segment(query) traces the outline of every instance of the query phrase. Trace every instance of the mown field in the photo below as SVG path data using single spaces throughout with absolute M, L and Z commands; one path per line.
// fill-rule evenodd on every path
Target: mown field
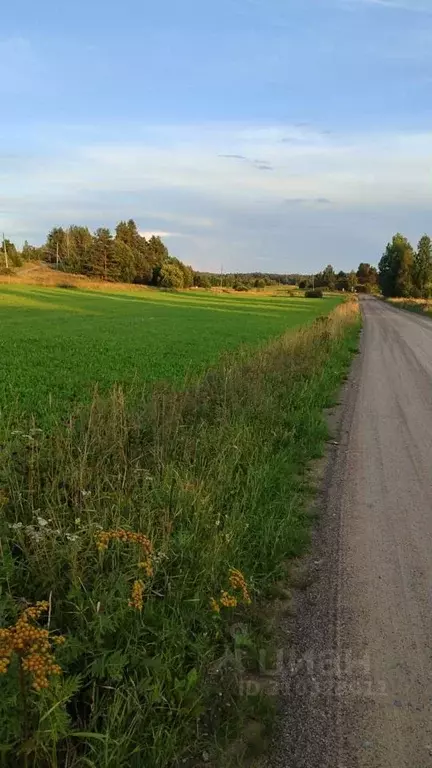
M 287 299 L 147 292 L 144 296 L 9 286 L 0 288 L 0 763 L 8 768 L 177 768 L 245 766 L 264 747 L 272 712 L 261 668 L 272 670 L 272 619 L 282 598 L 289 607 L 291 561 L 308 547 L 311 521 L 306 509 L 313 489 L 306 470 L 311 460 L 321 455 L 328 434 L 322 410 L 332 403 L 356 349 L 360 323 L 356 301 Z M 36 413 L 38 427 L 27 416 Z
M 273 337 L 312 321 L 319 315 L 328 313 L 340 300 L 333 297 L 320 301 L 295 298 L 250 297 L 201 293 L 170 294 L 157 291 L 109 293 L 13 285 L 0 288 L 0 408 L 35 414 L 38 418 L 67 413 L 73 403 L 90 401 L 96 383 L 104 392 L 117 382 L 127 387 L 145 382 L 167 380 L 182 384 L 187 376 L 201 372 L 217 360 L 221 353 L 245 345 L 258 346 Z

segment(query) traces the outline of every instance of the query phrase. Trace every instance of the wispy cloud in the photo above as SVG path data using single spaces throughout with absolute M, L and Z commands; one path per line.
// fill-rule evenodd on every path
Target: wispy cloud
M 305 205 L 330 205 L 332 201 L 328 198 L 322 197 L 308 198 L 304 197 L 302 198 L 287 198 L 284 200 L 284 204 L 292 206 Z
M 252 159 L 240 154 L 220 154 L 219 157 L 227 159 L 233 159 L 243 161 L 250 164 L 258 170 L 263 171 L 270 171 L 274 170 L 273 166 L 269 162 L 265 160 L 256 159 Z

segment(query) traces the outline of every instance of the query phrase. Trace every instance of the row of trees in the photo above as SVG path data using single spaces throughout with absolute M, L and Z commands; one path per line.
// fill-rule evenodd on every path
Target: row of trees
M 120 222 L 116 227 L 114 236 L 108 228 L 98 228 L 94 234 L 85 226 L 72 226 L 67 229 L 60 227 L 53 228 L 49 233 L 45 243 L 39 247 L 32 246 L 26 241 L 21 252 L 8 240 L 3 240 L 3 258 L 5 266 L 14 267 L 22 265 L 24 261 L 39 260 L 47 262 L 66 272 L 77 273 L 109 281 L 132 282 L 170 288 L 188 288 L 194 285 L 194 274 L 193 269 L 170 255 L 160 237 L 154 236 L 147 240 L 140 234 L 134 220 Z
M 401 297 L 430 298 L 432 291 L 432 240 L 427 234 L 420 239 L 416 251 L 405 236 L 398 232 L 388 244 L 379 264 L 379 285 L 384 296 L 391 297 Z
M 126 222 L 120 221 L 113 236 L 108 228 L 99 228 L 93 235 L 87 227 L 72 225 L 69 229 L 57 228 L 52 229 L 43 248 L 46 261 L 59 265 L 66 271 L 83 274 L 105 280 L 155 285 L 170 288 L 185 288 L 193 286 L 193 270 L 170 255 L 165 245 L 159 237 L 153 236 L 148 240 L 140 234 L 133 219 Z
M 337 274 L 332 265 L 328 265 L 323 271 L 314 275 L 258 273 L 232 273 L 226 274 L 204 273 L 195 273 L 194 280 L 194 285 L 204 288 L 215 287 L 227 287 L 239 290 L 262 289 L 267 286 L 278 285 L 297 286 L 301 289 L 320 288 L 331 290 L 369 292 L 376 290 L 378 277 L 376 268 L 367 263 L 361 263 L 357 271 L 345 272 L 340 270 Z

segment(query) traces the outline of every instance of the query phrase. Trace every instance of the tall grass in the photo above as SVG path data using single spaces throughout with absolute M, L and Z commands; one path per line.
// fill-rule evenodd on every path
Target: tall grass
M 414 299 L 410 298 L 406 299 L 400 298 L 398 299 L 394 298 L 392 299 L 387 299 L 388 303 L 396 307 L 420 314 L 424 314 L 428 316 L 432 317 L 432 300 L 428 299 Z
M 261 628 L 256 607 L 269 586 L 281 577 L 286 559 L 302 552 L 308 541 L 309 525 L 305 509 L 310 490 L 303 476 L 306 463 L 321 453 L 326 434 L 322 411 L 339 385 L 355 347 L 359 321 L 355 302 L 340 305 L 328 318 L 319 318 L 313 326 L 276 340 L 250 358 L 226 360 L 184 392 L 159 386 L 137 406 L 116 387 L 108 398 L 96 395 L 92 404 L 46 435 L 30 424 L 13 429 L 11 424 L 2 424 L 0 463 L 1 548 L 0 559 L 0 614 L 2 626 L 12 625 L 27 604 L 46 599 L 49 604 L 49 631 L 65 634 L 66 643 L 54 652 L 64 675 L 51 677 L 49 688 L 35 691 L 21 669 L 18 651 L 0 682 L 0 752 L 4 765 L 98 767 L 195 765 L 205 749 L 211 759 L 221 747 L 228 729 L 240 718 L 238 671 L 229 660 L 233 645 L 232 623 L 250 626 L 250 636 L 243 640 L 248 664 L 254 668 L 253 633 Z M 242 572 L 253 605 L 233 578 L 230 568 Z M 226 591 L 236 606 L 221 607 L 222 591 Z M 133 533 L 144 534 L 146 543 L 133 542 Z M 143 610 L 135 596 L 143 588 Z M 118 532 L 110 539 L 103 532 Z

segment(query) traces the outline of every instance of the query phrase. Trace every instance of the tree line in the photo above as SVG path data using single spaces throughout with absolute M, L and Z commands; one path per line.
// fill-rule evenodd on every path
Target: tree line
M 306 274 L 295 273 L 289 274 L 267 273 L 223 273 L 195 272 L 194 283 L 197 287 L 207 288 L 214 287 L 226 287 L 238 290 L 260 289 L 274 285 L 296 286 L 302 289 L 322 288 L 328 290 L 367 292 L 371 292 L 377 288 L 378 276 L 377 269 L 368 263 L 361 263 L 356 271 L 346 272 L 342 271 L 336 272 L 331 264 L 327 265 L 325 269 L 315 274 Z
M 239 291 L 260 290 L 272 285 L 297 286 L 301 289 L 321 289 L 345 291 L 370 292 L 376 289 L 378 281 L 378 271 L 368 263 L 361 263 L 356 271 L 346 272 L 342 271 L 336 272 L 330 263 L 322 271 L 314 274 L 288 273 L 216 273 L 196 271 L 171 255 L 160 237 L 154 235 L 148 239 L 141 235 L 134 220 L 118 222 L 113 234 L 108 228 L 98 228 L 93 234 L 87 226 L 54 227 L 48 234 L 45 242 L 40 246 L 33 246 L 26 241 L 21 251 L 8 239 L 3 240 L 3 260 L 0 256 L 0 269 L 17 267 L 28 261 L 44 261 L 65 272 L 75 273 L 104 280 L 149 285 L 170 289 L 194 287 L 208 289 L 213 287 L 228 288 Z
M 398 297 L 429 298 L 432 294 L 432 241 L 428 235 L 423 235 L 420 240 L 415 251 L 406 237 L 398 232 L 387 245 L 386 249 L 379 263 L 379 285 L 384 296 L 389 297 Z
M 39 247 L 32 246 L 26 241 L 21 252 L 8 240 L 3 241 L 3 252 L 10 267 L 19 266 L 24 262 L 30 260 L 41 260 L 49 263 L 66 272 L 75 273 L 104 280 L 153 285 L 168 288 L 190 288 L 194 282 L 194 274 L 193 269 L 171 255 L 160 237 L 152 236 L 148 240 L 139 233 L 136 223 L 131 219 L 117 223 L 114 234 L 107 228 L 98 228 L 93 234 L 86 226 L 55 227 L 49 232 L 45 243 Z

